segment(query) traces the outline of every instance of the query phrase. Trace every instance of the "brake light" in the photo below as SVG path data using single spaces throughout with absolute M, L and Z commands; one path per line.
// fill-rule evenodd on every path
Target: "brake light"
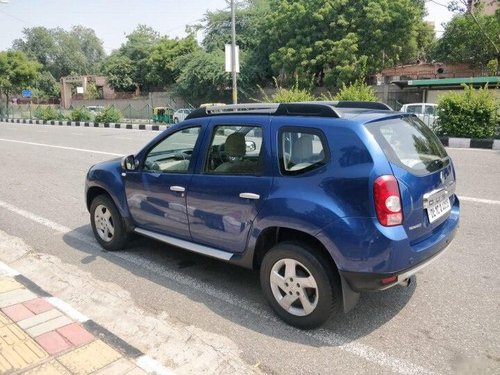
M 398 183 L 395 177 L 391 175 L 385 175 L 377 178 L 374 183 L 374 196 L 375 210 L 380 224 L 387 226 L 393 226 L 402 224 L 403 218 L 401 203 L 401 198 Z

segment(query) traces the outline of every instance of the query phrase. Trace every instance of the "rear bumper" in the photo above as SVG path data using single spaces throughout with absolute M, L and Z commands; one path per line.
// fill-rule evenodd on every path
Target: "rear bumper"
M 348 283 L 353 291 L 357 292 L 385 290 L 398 284 L 402 283 L 419 271 L 427 266 L 441 256 L 449 246 L 456 234 L 458 227 L 458 223 L 448 235 L 435 245 L 436 252 L 431 256 L 427 258 L 415 265 L 406 269 L 391 273 L 367 273 L 361 272 L 339 271 L 342 276 Z

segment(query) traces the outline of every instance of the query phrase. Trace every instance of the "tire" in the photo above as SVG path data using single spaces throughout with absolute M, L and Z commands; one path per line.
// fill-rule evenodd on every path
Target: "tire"
M 263 259 L 260 271 L 261 286 L 265 297 L 278 316 L 287 323 L 298 328 L 307 329 L 318 327 L 328 320 L 333 312 L 339 312 L 342 305 L 340 282 L 337 271 L 329 266 L 329 262 L 317 251 L 302 243 L 290 242 L 283 242 L 278 244 L 266 253 Z
M 108 195 L 99 195 L 91 202 L 90 213 L 91 224 L 95 238 L 102 247 L 107 250 L 112 251 L 123 249 L 128 240 L 129 236 L 125 228 L 124 222 L 114 203 Z

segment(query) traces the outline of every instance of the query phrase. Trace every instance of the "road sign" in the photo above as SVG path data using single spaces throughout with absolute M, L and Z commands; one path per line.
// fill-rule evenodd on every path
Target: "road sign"
M 231 44 L 225 44 L 225 71 L 228 72 L 232 72 L 232 51 Z M 240 72 L 239 55 L 239 46 L 236 46 L 236 54 L 235 52 L 236 60 L 236 72 L 238 73 Z
M 32 91 L 30 90 L 22 90 L 22 97 L 29 98 L 33 97 L 32 96 Z

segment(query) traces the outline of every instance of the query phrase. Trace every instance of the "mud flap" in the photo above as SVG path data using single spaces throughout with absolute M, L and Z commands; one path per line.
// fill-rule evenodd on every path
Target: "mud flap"
M 348 283 L 342 275 L 340 275 L 342 288 L 343 301 L 344 313 L 346 313 L 352 310 L 357 304 L 359 300 L 360 296 L 360 294 L 352 290 Z

